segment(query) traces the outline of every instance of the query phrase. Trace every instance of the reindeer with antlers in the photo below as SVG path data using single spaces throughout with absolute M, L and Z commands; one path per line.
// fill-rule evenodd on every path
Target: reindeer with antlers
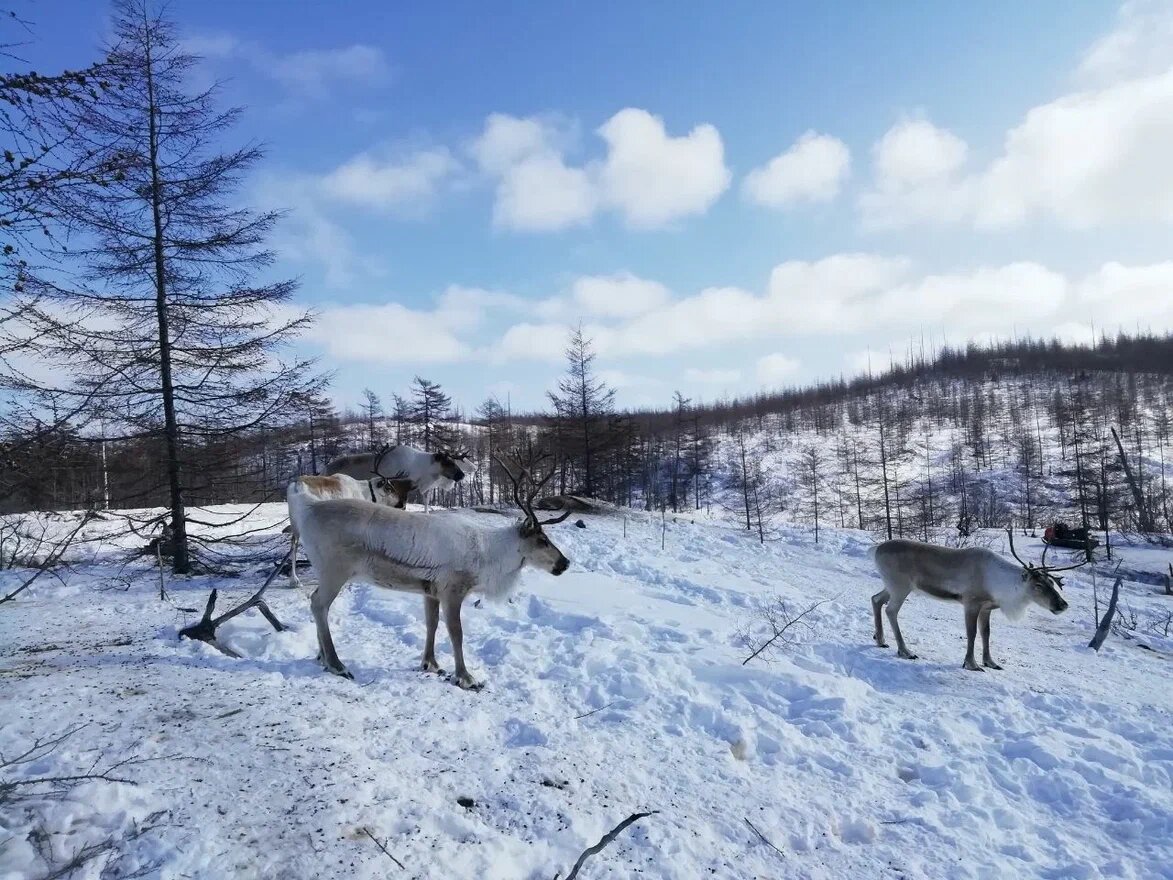
M 460 614 L 463 601 L 472 591 L 490 597 L 502 597 L 514 589 L 522 569 L 527 564 L 557 576 L 567 570 L 569 561 L 544 533 L 543 527 L 566 520 L 570 512 L 542 522 L 534 512 L 533 501 L 555 470 L 537 480 L 534 470 L 548 455 L 535 459 L 532 455 L 516 475 L 502 459 L 497 460 L 513 484 L 514 497 L 525 516 L 520 523 L 488 528 L 458 515 L 426 516 L 355 500 L 318 500 L 305 490 L 299 481 L 289 485 L 288 498 L 292 519 L 320 581 L 310 600 L 319 642 L 319 659 L 328 671 L 349 678 L 353 677 L 338 658 L 328 624 L 329 607 L 348 582 L 361 581 L 389 589 L 423 594 L 427 635 L 421 669 L 442 674 L 435 655 L 435 637 L 442 608 L 455 662 L 453 681 L 464 689 L 480 689 L 465 666 Z
M 1001 609 L 1012 621 L 1020 618 L 1033 603 L 1060 615 L 1069 606 L 1060 594 L 1062 582 L 1054 573 L 1081 566 L 1045 567 L 1045 550 L 1041 566 L 1021 561 L 1014 549 L 1012 530 L 1008 530 L 1011 552 L 1018 566 L 985 548 L 974 547 L 957 549 L 902 539 L 884 541 L 875 549 L 875 561 L 886 588 L 872 597 L 875 627 L 874 640 L 879 647 L 886 647 L 880 610 L 887 604 L 886 613 L 897 643 L 899 657 L 916 660 L 904 642 L 897 618 L 901 606 L 911 593 L 918 590 L 937 599 L 960 602 L 964 610 L 968 648 L 963 665 L 966 670 L 1002 669 L 991 657 L 989 642 L 989 616 L 993 609 Z M 975 637 L 980 627 L 983 646 L 983 665 L 978 667 L 974 657 Z

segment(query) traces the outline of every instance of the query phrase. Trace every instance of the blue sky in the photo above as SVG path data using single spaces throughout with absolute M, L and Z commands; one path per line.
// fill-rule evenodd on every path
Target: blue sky
M 336 397 L 352 404 L 365 384 L 389 399 L 418 373 L 441 382 L 470 410 L 491 393 L 534 408 L 556 380 L 565 328 L 581 321 L 598 343 L 599 365 L 627 405 L 667 403 L 674 389 L 705 399 L 858 371 L 869 355 L 876 366 L 915 338 L 983 338 L 1028 330 L 1084 339 L 1096 327 L 1173 327 L 1173 270 L 1168 246 L 1173 210 L 1173 13 L 1168 3 L 1031 2 L 856 4 L 604 2 L 566 4 L 171 2 L 170 9 L 209 77 L 226 78 L 225 99 L 247 108 L 237 137 L 265 141 L 269 155 L 247 187 L 249 200 L 290 210 L 275 241 L 282 272 L 302 278 L 300 300 L 322 318 L 303 346 L 337 374 Z M 27 54 L 45 66 L 83 63 L 106 28 L 102 3 L 68 3 Z

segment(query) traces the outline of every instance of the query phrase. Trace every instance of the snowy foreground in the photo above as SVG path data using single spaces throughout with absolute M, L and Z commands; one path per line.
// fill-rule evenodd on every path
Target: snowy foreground
M 168 602 L 158 600 L 157 572 L 99 535 L 118 523 L 93 523 L 83 563 L 62 584 L 49 578 L 0 610 L 0 753 L 7 757 L 80 724 L 86 725 L 41 759 L 9 771 L 7 779 L 81 773 L 133 759 L 109 775 L 133 782 L 87 781 L 56 801 L 28 789 L 0 804 L 0 878 L 45 877 L 86 845 L 118 840 L 72 876 L 241 878 L 394 877 L 515 880 L 564 878 L 580 852 L 633 812 L 655 810 L 585 863 L 580 878 L 1173 878 L 1173 643 L 1146 635 L 1151 651 L 1113 635 L 1098 656 L 1085 648 L 1093 629 L 1091 579 L 1085 572 L 1067 580 L 1071 611 L 1059 618 L 1034 608 L 1020 625 L 993 616 L 993 652 L 1005 672 L 963 672 L 964 638 L 960 608 L 913 595 L 900 615 L 905 636 L 922 659 L 911 663 L 872 646 L 870 595 L 878 589 L 866 533 L 790 531 L 765 548 L 744 532 L 721 525 L 670 521 L 663 552 L 659 517 L 630 516 L 591 517 L 584 531 L 564 524 L 549 531 L 575 564 L 561 579 L 529 572 L 510 603 L 465 607 L 466 650 L 485 691 L 471 694 L 416 670 L 424 632 L 421 600 L 360 585 L 349 588 L 333 608 L 333 633 L 355 683 L 320 671 L 307 600 L 277 581 L 270 606 L 294 630 L 275 634 L 254 611 L 227 624 L 221 633 L 245 660 L 175 637 L 215 584 L 234 602 L 257 588 L 266 570 L 256 563 L 237 579 L 200 577 L 171 585 Z M 772 661 L 746 664 L 738 630 L 761 628 L 759 606 L 776 596 L 796 610 L 827 599 L 809 618 L 814 627 Z M 1173 609 L 1150 577 L 1173 557 L 1170 551 L 1125 546 L 1125 601 L 1141 621 Z M 250 538 L 280 549 L 283 508 L 270 504 L 233 530 L 273 529 Z M 1038 559 L 1039 544 L 1025 539 L 1019 550 Z M 436 512 L 497 523 L 493 515 Z M 451 664 L 441 626 L 440 659 Z

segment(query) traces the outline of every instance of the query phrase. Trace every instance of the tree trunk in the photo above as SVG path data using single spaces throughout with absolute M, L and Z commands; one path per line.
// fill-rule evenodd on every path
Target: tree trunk
M 1113 426 L 1110 430 L 1118 448 L 1120 460 L 1137 508 L 1139 530 L 1145 534 L 1154 531 L 1152 520 L 1147 509 L 1140 486 L 1134 476 L 1116 429 Z
M 167 470 L 174 551 L 172 565 L 174 574 L 187 574 L 190 569 L 185 510 L 180 478 L 179 443 L 179 428 L 176 415 L 171 362 L 171 349 L 163 240 L 164 232 L 161 211 L 162 197 L 158 158 L 158 136 L 150 48 L 146 49 L 149 126 L 149 154 L 151 166 L 154 267 L 157 315 L 160 351 L 160 376 L 164 415 L 164 429 L 167 457 Z

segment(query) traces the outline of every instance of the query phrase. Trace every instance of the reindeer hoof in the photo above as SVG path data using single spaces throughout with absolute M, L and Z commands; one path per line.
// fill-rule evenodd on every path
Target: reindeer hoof
M 445 674 L 443 669 L 438 664 L 435 660 L 430 661 L 423 661 L 419 667 L 421 672 L 431 673 L 441 675 Z
M 995 670 L 1002 670 L 1003 668 L 1001 665 L 991 659 L 983 660 L 983 665 L 988 668 Z
M 985 671 L 982 667 L 977 665 L 975 661 L 969 660 L 963 663 L 963 668 L 969 671 L 985 672 Z
M 333 667 L 326 665 L 325 669 L 330 673 L 345 679 L 353 681 L 355 676 L 344 666 Z
M 883 648 L 888 648 L 889 644 L 880 640 L 875 640 L 876 647 Z
M 918 656 L 906 650 L 898 651 L 898 657 L 909 660 L 917 660 Z
M 454 676 L 452 680 L 456 685 L 462 689 L 472 691 L 478 691 L 482 690 L 484 686 L 484 682 L 479 682 L 468 675 L 462 676 Z

